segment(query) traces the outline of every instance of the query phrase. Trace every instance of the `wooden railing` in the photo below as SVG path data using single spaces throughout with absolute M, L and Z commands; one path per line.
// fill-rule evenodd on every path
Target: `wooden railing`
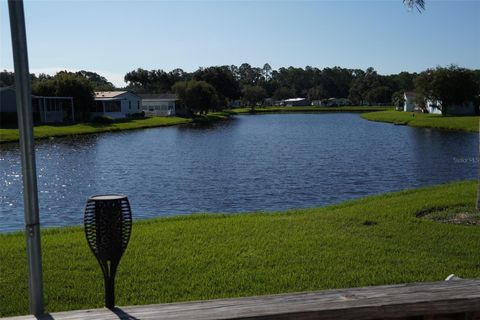
M 430 283 L 418 283 L 311 292 L 252 297 L 153 305 L 121 307 L 112 310 L 104 309 L 97 309 L 55 313 L 36 318 L 32 316 L 25 316 L 10 318 L 15 320 L 36 319 L 48 320 L 57 319 L 71 320 L 76 319 L 109 319 L 113 320 L 124 319 L 134 320 L 139 319 L 279 319 L 358 319 L 480 319 L 480 280 L 456 280 Z

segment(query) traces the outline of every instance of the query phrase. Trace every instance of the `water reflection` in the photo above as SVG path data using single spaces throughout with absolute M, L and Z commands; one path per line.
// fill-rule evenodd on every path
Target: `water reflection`
M 82 222 L 84 203 L 90 195 L 104 193 L 123 193 L 129 196 L 135 217 L 142 218 L 198 212 L 233 212 L 269 210 L 319 206 L 377 193 L 475 177 L 477 163 L 453 161 L 457 158 L 475 158 L 478 144 L 478 135 L 407 127 L 365 121 L 355 114 L 290 114 L 246 116 L 208 126 L 188 126 L 161 128 L 39 141 L 36 146 L 40 209 L 42 224 L 52 226 L 78 224 Z M 0 232 L 22 229 L 23 215 L 19 153 L 17 144 L 0 145 L 0 179 L 2 186 L 0 193 Z

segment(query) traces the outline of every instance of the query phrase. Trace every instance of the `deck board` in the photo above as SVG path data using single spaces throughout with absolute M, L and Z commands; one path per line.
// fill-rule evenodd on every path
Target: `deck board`
M 26 316 L 3 318 L 10 320 L 75 320 L 79 319 L 94 320 L 100 319 L 111 320 L 126 319 L 130 320 L 169 319 L 290 319 L 360 319 L 396 318 L 420 315 L 448 314 L 457 313 L 470 313 L 470 318 L 477 319 L 480 311 L 480 280 L 457 280 L 428 283 L 417 283 L 310 292 L 251 297 L 152 305 L 118 307 L 113 310 L 103 309 L 82 310 L 53 313 L 42 317 Z

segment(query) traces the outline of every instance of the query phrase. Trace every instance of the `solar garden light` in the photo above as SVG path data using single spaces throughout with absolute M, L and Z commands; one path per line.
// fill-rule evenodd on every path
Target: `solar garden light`
M 99 263 L 103 273 L 105 286 L 105 306 L 110 309 L 114 308 L 115 304 L 114 287 L 115 274 L 120 260 L 127 246 L 130 236 L 132 224 L 132 217 L 129 202 L 127 197 L 123 195 L 100 195 L 91 197 L 88 199 L 85 211 L 84 220 L 85 232 L 88 244 Z

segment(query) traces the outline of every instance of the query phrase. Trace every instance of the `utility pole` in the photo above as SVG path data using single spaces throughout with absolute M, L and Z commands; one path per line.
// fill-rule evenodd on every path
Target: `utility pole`
M 16 99 L 20 142 L 23 182 L 24 207 L 25 215 L 25 228 L 27 248 L 28 274 L 29 306 L 30 313 L 38 316 L 44 314 L 43 284 L 40 239 L 40 228 L 37 184 L 33 127 L 33 117 L 31 95 L 30 76 L 29 71 L 23 0 L 8 0 L 11 33 L 15 76 Z

